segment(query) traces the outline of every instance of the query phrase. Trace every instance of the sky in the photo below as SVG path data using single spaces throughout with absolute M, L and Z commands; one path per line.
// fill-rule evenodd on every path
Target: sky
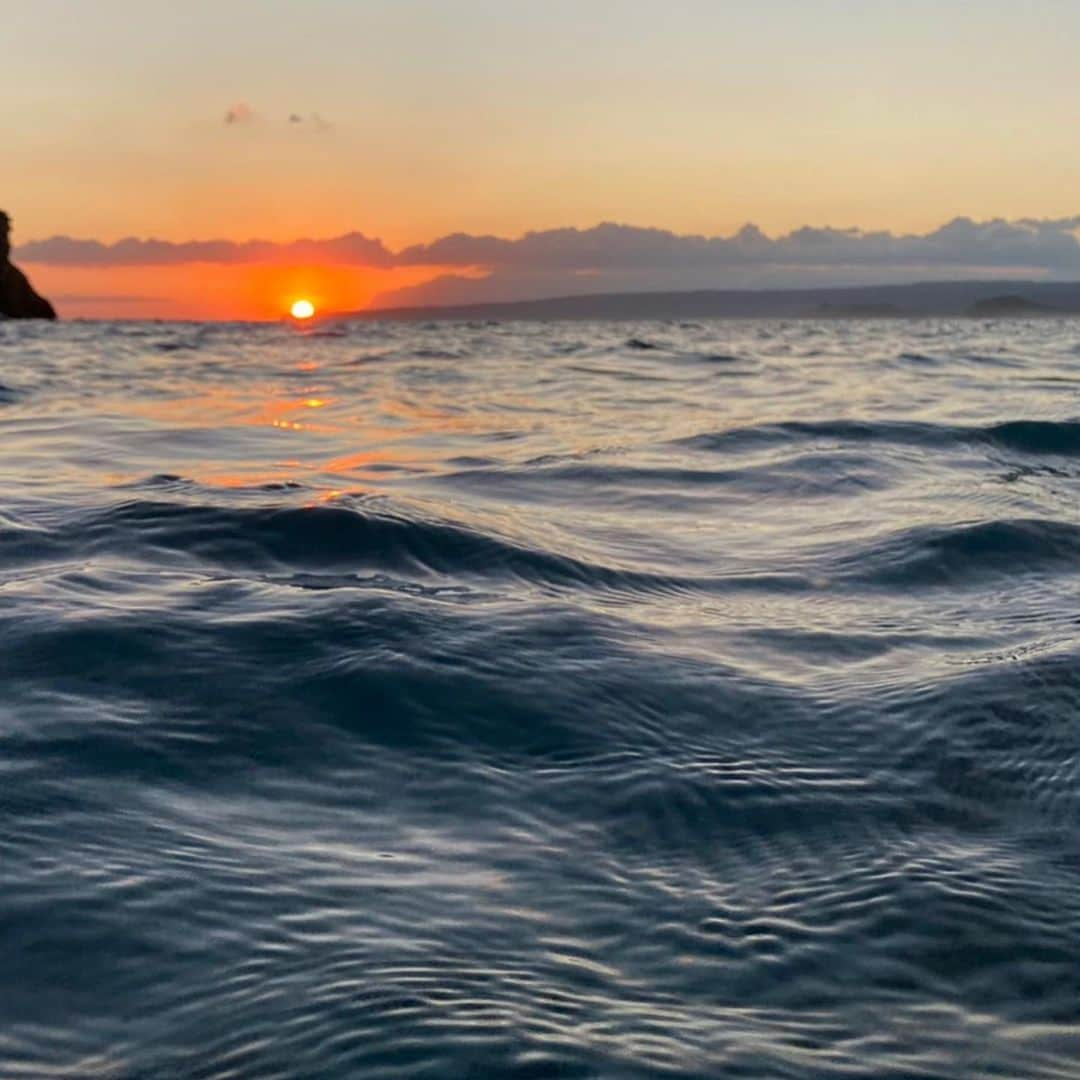
M 65 315 L 275 318 L 300 291 L 330 308 L 632 288 L 847 283 L 990 274 L 1080 278 L 1076 225 L 1080 193 L 1080 5 L 1073 0 L 801 0 L 573 0 L 529 4 L 485 0 L 36 0 L 3 10 L 0 205 L 14 216 L 16 257 Z M 463 262 L 461 237 L 496 237 L 518 245 L 473 244 L 474 261 Z M 132 263 L 125 238 L 165 241 Z M 194 241 L 226 241 L 216 250 L 183 247 Z

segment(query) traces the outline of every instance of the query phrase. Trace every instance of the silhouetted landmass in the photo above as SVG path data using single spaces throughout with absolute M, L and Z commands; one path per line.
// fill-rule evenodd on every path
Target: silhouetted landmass
M 1060 309 L 1030 299 L 1024 296 L 1011 294 L 986 298 L 976 301 L 969 310 L 970 315 L 988 317 L 1008 317 L 1032 315 L 1051 315 L 1060 314 Z
M 0 317 L 20 319 L 56 319 L 56 313 L 50 302 L 38 294 L 31 285 L 25 274 L 10 262 L 10 217 L 0 210 Z
M 905 316 L 905 311 L 894 304 L 884 303 L 867 303 L 835 304 L 827 302 L 819 305 L 816 314 L 824 318 L 887 318 Z
M 525 301 L 478 303 L 464 305 L 380 308 L 341 314 L 346 318 L 414 321 L 453 320 L 690 319 L 740 317 L 819 318 L 828 317 L 861 318 L 940 316 L 1000 317 L 1034 315 L 1080 315 L 1080 282 L 995 281 L 927 282 L 899 285 L 763 290 L 710 290 L 579 295 Z
M 5 262 L 0 267 L 0 317 L 19 319 L 56 319 L 56 313 L 50 302 L 35 291 L 22 271 L 9 262 Z

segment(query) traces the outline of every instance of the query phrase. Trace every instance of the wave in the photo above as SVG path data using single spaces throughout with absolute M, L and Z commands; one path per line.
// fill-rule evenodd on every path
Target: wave
M 58 528 L 10 524 L 0 531 L 0 556 L 6 564 L 114 554 L 151 561 L 181 555 L 195 564 L 253 573 L 279 572 L 284 568 L 325 571 L 377 569 L 413 577 L 502 577 L 552 586 L 671 591 L 694 587 L 693 579 L 616 568 L 538 549 L 444 522 L 410 519 L 369 510 L 328 507 L 280 508 L 195 505 L 140 500 L 120 503 L 104 511 L 95 511 Z
M 438 485 L 464 489 L 481 498 L 497 497 L 522 502 L 563 503 L 571 491 L 581 491 L 596 506 L 620 507 L 626 510 L 655 506 L 673 511 L 701 512 L 703 499 L 715 494 L 718 505 L 736 493 L 767 494 L 795 499 L 847 497 L 887 487 L 891 477 L 887 463 L 866 454 L 814 452 L 797 453 L 763 464 L 736 465 L 721 469 L 694 468 L 689 465 L 632 465 L 613 459 L 594 463 L 578 460 L 548 463 L 530 462 L 518 467 L 489 468 L 482 465 L 440 475 Z
M 674 440 L 674 445 L 694 450 L 717 452 L 731 452 L 757 445 L 768 445 L 804 441 L 828 441 L 854 443 L 881 442 L 927 446 L 941 445 L 959 439 L 959 429 L 918 422 L 829 420 L 825 421 L 785 421 L 734 428 L 715 432 L 704 432 Z
M 918 526 L 898 531 L 869 546 L 840 554 L 834 563 L 839 578 L 884 588 L 945 586 L 954 587 L 984 583 L 989 577 L 1017 579 L 1032 575 L 1061 575 L 1074 573 L 1080 566 L 1080 525 L 1058 520 L 1013 519 L 944 526 Z
M 742 590 L 813 593 L 821 576 L 842 587 L 909 588 L 975 585 L 994 577 L 1062 576 L 1072 574 L 1080 558 L 1080 525 L 1049 519 L 1004 519 L 962 524 L 913 526 L 840 549 L 811 547 L 788 572 L 760 572 L 743 561 L 718 574 L 666 573 L 576 557 L 445 521 L 411 517 L 373 508 L 249 506 L 135 500 L 50 523 L 10 515 L 0 518 L 0 569 L 114 556 L 224 571 L 245 577 L 288 581 L 291 573 L 308 588 L 364 587 L 367 574 L 384 574 L 406 582 L 468 581 L 637 596 L 715 595 Z M 762 478 L 736 473 L 687 477 L 654 470 L 631 471 L 630 481 L 666 482 L 676 486 L 740 483 L 767 492 Z M 573 480 L 588 486 L 597 480 L 591 466 L 557 470 L 565 493 Z M 190 498 L 191 487 L 168 474 L 144 483 L 152 490 L 174 490 Z M 787 468 L 768 482 L 794 490 L 791 470 Z M 476 484 L 489 489 L 497 478 L 480 469 Z M 251 490 L 272 496 L 286 490 L 276 483 Z M 600 469 L 609 486 L 626 479 Z M 827 479 L 823 493 L 836 496 L 837 484 Z M 520 482 L 507 479 L 520 498 Z M 612 496 L 622 506 L 629 496 Z
M 1080 456 L 1080 421 L 1071 420 L 1062 421 L 1015 420 L 984 427 L 979 433 L 987 442 L 1026 454 L 1035 455 Z
M 325 587 L 364 586 L 361 575 L 375 570 L 411 581 L 436 579 L 531 585 L 545 589 L 586 590 L 618 596 L 674 596 L 698 593 L 793 591 L 812 587 L 807 579 L 794 572 L 765 573 L 747 569 L 711 576 L 657 572 L 595 562 L 525 545 L 509 539 L 444 522 L 409 518 L 363 508 L 231 506 L 137 500 L 119 504 L 53 525 L 0 520 L 0 569 L 112 556 L 156 564 L 166 559 L 171 565 L 221 570 L 250 578 L 267 579 L 291 571 L 325 575 Z
M 676 445 L 696 450 L 726 452 L 756 445 L 790 442 L 825 441 L 844 443 L 880 443 L 932 448 L 941 446 L 966 444 L 994 446 L 1030 455 L 1077 456 L 1080 452 L 1080 421 L 1016 420 L 982 426 L 970 427 L 914 421 L 856 420 L 837 419 L 821 421 L 784 421 L 713 432 L 704 432 L 675 440 Z

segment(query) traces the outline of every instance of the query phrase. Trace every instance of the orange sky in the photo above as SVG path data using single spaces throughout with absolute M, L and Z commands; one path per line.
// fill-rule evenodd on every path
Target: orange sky
M 75 268 L 24 263 L 37 289 L 52 298 L 62 317 L 274 320 L 285 316 L 295 299 L 308 298 L 319 311 L 345 311 L 365 308 L 379 292 L 428 280 L 439 272 L 430 268 L 399 268 L 391 270 L 335 265 L 309 266 L 184 264 L 175 266 Z
M 130 235 L 171 240 L 324 237 L 357 230 L 395 249 L 455 232 L 516 237 L 525 232 L 612 221 L 713 236 L 730 234 L 749 221 L 776 235 L 807 225 L 925 232 L 961 214 L 977 219 L 1062 218 L 1077 213 L 1080 176 L 1075 104 L 1080 94 L 1080 6 L 1071 0 L 857 3 L 852 0 L 758 0 L 754 5 L 687 0 L 660 10 L 652 0 L 547 0 L 543 5 L 474 0 L 188 0 L 183 5 L 130 0 L 38 0 L 6 6 L 2 30 L 3 208 L 15 215 L 17 244 L 58 234 L 111 242 Z M 292 291 L 318 292 L 328 307 L 360 308 L 377 293 L 434 276 L 433 268 L 388 271 L 197 266 L 76 270 L 44 265 L 27 267 L 65 315 L 274 318 Z

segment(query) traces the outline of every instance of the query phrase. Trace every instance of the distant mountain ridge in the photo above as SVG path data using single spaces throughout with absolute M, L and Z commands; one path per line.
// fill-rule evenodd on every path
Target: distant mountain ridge
M 588 294 L 529 300 L 436 306 L 390 307 L 338 313 L 339 318 L 411 321 L 462 320 L 683 319 L 757 317 L 828 318 L 943 316 L 998 317 L 1012 315 L 1080 315 L 1080 282 L 1035 282 L 1023 280 L 968 280 L 889 285 L 756 290 L 709 290 Z

